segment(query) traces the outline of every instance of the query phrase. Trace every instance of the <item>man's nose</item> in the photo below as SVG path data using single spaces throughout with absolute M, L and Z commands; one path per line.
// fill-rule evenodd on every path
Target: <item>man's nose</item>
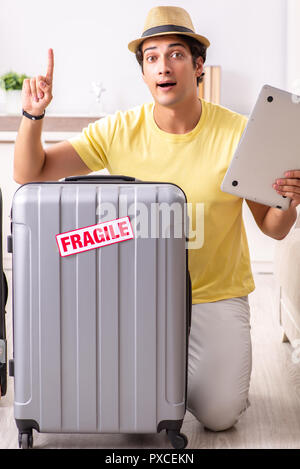
M 170 66 L 167 58 L 163 56 L 162 56 L 159 61 L 159 65 L 158 69 L 159 75 L 168 74 L 170 74 Z

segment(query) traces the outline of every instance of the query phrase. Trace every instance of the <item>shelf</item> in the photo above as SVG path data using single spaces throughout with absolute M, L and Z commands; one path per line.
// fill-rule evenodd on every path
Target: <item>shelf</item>
M 103 117 L 87 116 L 56 116 L 45 116 L 44 121 L 43 127 L 43 131 L 48 132 L 79 132 L 90 123 L 95 121 Z M 0 115 L 0 132 L 14 132 L 18 131 L 18 130 L 22 116 L 16 115 Z

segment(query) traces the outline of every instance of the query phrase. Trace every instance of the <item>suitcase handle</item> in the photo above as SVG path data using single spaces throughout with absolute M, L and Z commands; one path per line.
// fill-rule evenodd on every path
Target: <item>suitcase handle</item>
M 120 182 L 118 181 L 132 182 L 136 181 L 136 179 L 132 177 L 121 175 L 86 175 L 82 176 L 73 176 L 65 178 L 64 181 L 69 182 L 67 181 L 72 181 L 72 182 L 76 181 L 80 182 L 81 181 L 94 182 L 103 181 Z

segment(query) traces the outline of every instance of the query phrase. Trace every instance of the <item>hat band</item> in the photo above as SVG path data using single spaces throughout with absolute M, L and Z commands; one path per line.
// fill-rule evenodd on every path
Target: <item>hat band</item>
M 150 36 L 151 35 L 166 32 L 184 32 L 195 33 L 194 31 L 188 28 L 181 26 L 174 25 L 170 24 L 171 25 L 164 25 L 150 28 L 143 32 L 142 37 Z

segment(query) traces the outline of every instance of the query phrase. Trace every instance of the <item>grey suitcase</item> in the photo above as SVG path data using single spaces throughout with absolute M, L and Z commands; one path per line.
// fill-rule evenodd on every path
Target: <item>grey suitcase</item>
M 19 446 L 25 448 L 33 446 L 32 429 L 42 432 L 65 433 L 155 433 L 165 429 L 174 448 L 185 448 L 188 439 L 180 432 L 186 408 L 188 335 L 190 326 L 191 288 L 188 272 L 186 241 L 184 228 L 186 203 L 184 192 L 174 184 L 142 182 L 129 177 L 117 176 L 67 178 L 63 182 L 33 183 L 22 185 L 14 195 L 12 207 L 12 229 L 11 248 L 13 259 L 13 330 L 14 352 L 9 371 L 14 377 L 14 413 L 19 433 Z M 128 210 L 135 237 L 129 240 L 61 258 L 55 238 L 57 234 L 101 223 L 108 216 L 105 207 L 115 207 L 115 218 L 120 218 L 122 210 Z M 166 236 L 158 222 L 163 216 L 161 207 L 172 207 L 172 203 L 181 208 L 183 216 L 179 222 L 171 210 L 169 232 Z M 178 235 L 178 225 L 182 225 L 182 235 Z M 145 226 L 137 235 L 142 221 Z M 140 218 L 145 206 L 144 220 Z
M 6 395 L 7 387 L 7 348 L 6 331 L 5 310 L 8 294 L 8 287 L 5 275 L 3 269 L 2 240 L 2 193 L 0 189 L 0 398 Z

